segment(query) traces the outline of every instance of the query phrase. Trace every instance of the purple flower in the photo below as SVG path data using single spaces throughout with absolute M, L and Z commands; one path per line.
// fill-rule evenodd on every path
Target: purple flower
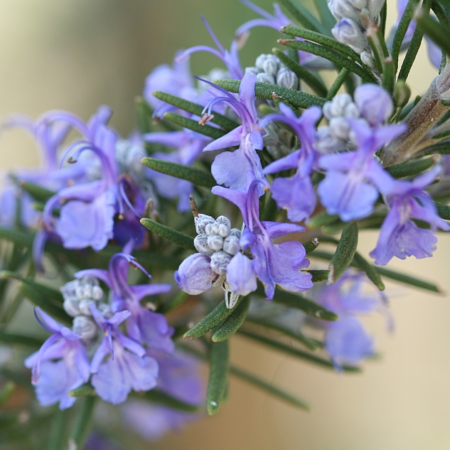
M 327 170 L 326 177 L 318 187 L 318 193 L 323 204 L 329 214 L 338 214 L 343 221 L 350 221 L 368 216 L 373 210 L 374 204 L 378 197 L 381 190 L 392 182 L 392 178 L 375 159 L 374 154 L 385 144 L 401 134 L 406 129 L 403 124 L 392 125 L 373 129 L 362 120 L 350 120 L 351 124 L 358 146 L 357 151 L 322 156 L 319 161 L 320 168 Z
M 377 85 L 368 83 L 360 86 L 354 91 L 354 101 L 362 118 L 363 118 L 373 127 L 375 127 L 386 123 L 389 118 L 392 114 L 394 109 L 392 98 L 386 90 Z
M 205 18 L 202 15 L 201 18 L 210 35 L 214 41 L 218 49 L 206 46 L 196 46 L 186 50 L 179 55 L 176 59 L 176 61 L 182 61 L 187 58 L 193 53 L 200 51 L 205 51 L 213 54 L 223 61 L 233 79 L 242 79 L 244 74 L 240 64 L 238 54 L 239 44 L 235 39 L 232 43 L 230 52 L 223 47 L 215 35 Z
M 117 253 L 110 259 L 109 270 L 95 269 L 84 270 L 76 273 L 75 278 L 82 278 L 88 276 L 96 277 L 106 283 L 113 293 L 112 311 L 116 312 L 126 310 L 131 314 L 126 321 L 126 325 L 129 337 L 140 343 L 144 343 L 151 348 L 171 353 L 173 349 L 173 342 L 171 338 L 174 329 L 169 327 L 164 315 L 150 311 L 142 306 L 140 302 L 144 297 L 168 292 L 172 287 L 167 284 L 155 284 L 129 285 L 127 279 L 129 265 L 138 268 L 151 278 L 147 271 L 131 255 L 124 253 Z M 123 250 L 128 251 L 128 247 Z
M 222 184 L 235 190 L 245 191 L 246 185 L 246 175 L 248 171 L 252 171 L 257 179 L 261 181 L 260 194 L 262 195 L 263 191 L 261 186 L 268 185 L 262 170 L 261 162 L 256 150 L 262 150 L 264 145 L 255 105 L 255 90 L 256 76 L 248 71 L 240 83 L 239 101 L 231 94 L 212 83 L 206 82 L 225 94 L 225 96 L 214 99 L 205 107 L 209 115 L 213 106 L 221 101 L 227 103 L 241 118 L 242 124 L 222 137 L 205 146 L 204 151 L 211 151 L 235 146 L 239 146 L 238 150 L 231 152 L 224 152 L 216 156 L 211 168 L 212 174 L 218 184 Z
M 39 308 L 35 308 L 35 315 L 40 325 L 53 334 L 44 343 L 39 351 L 28 357 L 25 361 L 25 366 L 32 369 L 32 381 L 36 388 L 36 392 L 39 402 L 44 406 L 48 406 L 58 402 L 61 410 L 71 407 L 77 398 L 67 396 L 69 392 L 85 383 L 89 378 L 89 363 L 87 353 L 80 336 L 74 333 L 68 328 L 60 324 Z
M 320 323 L 326 327 L 325 342 L 325 348 L 336 368 L 340 369 L 343 364 L 356 365 L 365 357 L 374 353 L 374 340 L 367 332 L 357 316 L 367 314 L 377 310 L 386 314 L 386 307 L 380 293 L 371 294 L 366 292 L 364 284 L 368 281 L 364 274 L 348 271 L 333 285 L 323 287 L 314 298 L 319 303 L 339 316 L 336 322 Z M 387 314 L 387 319 L 391 318 Z
M 123 311 L 116 313 L 109 319 L 105 319 L 95 305 L 91 302 L 90 307 L 92 315 L 104 334 L 104 338 L 93 356 L 90 369 L 93 374 L 92 379 L 92 384 L 99 396 L 104 400 L 114 404 L 123 403 L 132 389 L 136 391 L 144 391 L 152 389 L 156 384 L 156 378 L 158 374 L 158 363 L 152 358 L 145 355 L 145 349 L 137 342 L 121 333 L 117 327 L 132 314 L 128 311 Z
M 175 280 L 180 288 L 187 293 L 191 295 L 197 295 L 211 288 L 219 276 L 212 270 L 210 265 L 211 261 L 210 257 L 202 253 L 197 253 L 192 255 L 191 255 L 182 262 L 178 270 L 174 275 Z
M 265 287 L 265 292 L 268 299 L 273 299 L 275 284 L 278 284 L 286 290 L 300 292 L 312 288 L 311 274 L 301 273 L 299 270 L 308 266 L 309 262 L 305 257 L 305 249 L 299 242 L 289 241 L 278 244 L 273 244 L 272 239 L 291 233 L 303 231 L 304 229 L 298 225 L 273 222 L 261 222 L 259 218 L 259 182 L 251 171 L 247 173 L 247 188 L 245 193 L 217 186 L 212 189 L 213 194 L 221 196 L 235 204 L 241 211 L 246 228 L 243 233 L 240 240 L 241 247 L 250 249 L 253 256 L 252 267 L 254 274 L 261 280 Z M 248 263 L 239 256 L 242 266 L 241 276 L 239 278 L 239 268 L 232 266 L 230 270 L 230 276 L 234 285 L 247 291 L 253 282 L 248 279 L 249 274 Z
M 439 228 L 446 231 L 450 229 L 449 224 L 438 216 L 435 205 L 430 195 L 423 189 L 433 182 L 440 172 L 441 167 L 436 167 L 412 181 L 397 180 L 387 186 L 384 192 L 389 211 L 381 228 L 377 246 L 370 254 L 378 265 L 385 265 L 395 256 L 402 259 L 412 255 L 419 259 L 432 256 L 437 240 L 433 233 Z M 420 219 L 430 224 L 431 230 L 419 228 L 411 219 Z
M 288 124 L 300 139 L 301 147 L 293 153 L 270 164 L 264 170 L 264 174 L 269 174 L 291 169 L 296 169 L 296 174 L 290 178 L 276 178 L 271 186 L 272 196 L 280 208 L 287 209 L 289 219 L 296 222 L 308 220 L 316 207 L 316 197 L 310 177 L 319 155 L 312 146 L 316 131 L 315 126 L 321 115 L 321 110 L 317 107 L 308 108 L 298 119 L 292 110 L 281 103 L 280 107 L 282 114 L 272 114 L 265 117 L 261 122 L 261 126 L 266 126 L 267 122 L 276 121 Z

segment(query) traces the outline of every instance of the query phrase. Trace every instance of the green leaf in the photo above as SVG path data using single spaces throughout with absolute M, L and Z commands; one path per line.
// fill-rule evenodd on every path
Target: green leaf
M 377 269 L 371 264 L 361 255 L 357 252 L 355 252 L 354 261 L 359 268 L 366 273 L 368 277 L 379 290 L 383 291 L 386 288 Z
M 229 353 L 228 342 L 226 339 L 225 341 L 211 344 L 210 353 L 210 369 L 206 400 L 207 411 L 210 416 L 216 414 L 222 401 L 227 384 L 229 368 Z
M 171 299 L 164 303 L 158 308 L 158 312 L 164 314 L 168 312 L 182 304 L 189 296 L 188 294 L 183 291 L 179 291 L 176 295 L 174 295 Z
M 407 162 L 387 167 L 385 170 L 389 172 L 394 178 L 402 178 L 416 175 L 425 171 L 437 163 L 438 158 L 434 157 L 429 157 L 431 158 L 426 158 Z
M 145 157 L 140 161 L 146 166 L 158 172 L 163 173 L 178 178 L 186 180 L 198 186 L 206 187 L 210 189 L 217 184 L 211 174 L 203 170 L 197 168 L 155 158 Z
M 77 388 L 71 390 L 68 394 L 69 397 L 77 397 L 95 396 L 97 395 L 95 390 L 94 387 L 89 384 L 85 384 Z
M 68 427 L 68 423 L 71 416 L 71 411 L 68 409 L 62 411 L 58 409 L 52 419 L 48 442 L 45 446 L 45 450 L 60 450 L 65 448 L 66 440 L 67 440 L 66 433 Z
M 415 19 L 419 28 L 445 53 L 450 56 L 450 42 L 448 38 L 450 35 L 450 27 L 439 22 L 432 18 L 422 10 L 418 10 L 418 12 L 416 12 Z
M 329 283 L 331 284 L 337 281 L 340 277 L 350 265 L 352 262 L 357 249 L 358 239 L 358 228 L 356 223 L 352 222 L 345 228 L 343 232 L 335 253 L 332 258 L 329 265 L 330 271 Z
M 259 334 L 241 329 L 237 332 L 241 335 L 256 341 L 267 346 L 287 354 L 328 369 L 334 369 L 333 364 L 329 360 L 312 354 L 292 347 L 280 342 Z M 343 366 L 343 370 L 349 372 L 359 372 L 362 370 L 358 367 L 350 366 Z
M 225 300 L 221 301 L 215 309 L 206 316 L 203 320 L 198 323 L 192 328 L 184 335 L 184 339 L 196 339 L 202 336 L 211 330 L 215 327 L 219 325 L 230 316 L 233 311 L 237 308 L 240 302 L 240 298 L 233 308 L 229 309 L 226 306 Z
M 10 381 L 8 381 L 3 387 L 0 391 L 0 407 L 9 400 L 14 391 L 16 386 L 14 382 Z
M 330 48 L 310 42 L 304 41 L 280 39 L 277 42 L 288 47 L 307 52 L 325 58 L 339 67 L 344 67 L 362 78 L 364 82 L 373 83 L 378 83 L 373 75 L 373 74 L 353 60 L 348 58 L 346 55 Z
M 395 32 L 391 53 L 394 61 L 395 67 L 398 67 L 398 62 L 401 46 L 414 13 L 414 11 L 419 1 L 420 0 L 409 0 Z
M 352 60 L 361 64 L 361 59 L 359 55 L 348 46 L 337 41 L 333 38 L 307 29 L 301 28 L 296 27 L 291 25 L 283 26 L 280 31 L 286 34 L 294 36 L 300 37 L 307 40 L 321 45 L 327 48 L 333 49 L 344 55 L 349 56 Z M 289 40 L 289 42 L 298 42 L 300 41 Z
M 241 326 L 245 320 L 247 315 L 250 303 L 250 297 L 248 296 L 244 298 L 236 308 L 227 318 L 219 328 L 220 329 L 216 330 L 212 336 L 212 342 L 221 342 L 230 338 Z
M 181 411 L 190 412 L 196 412 L 199 410 L 199 406 L 190 404 L 182 401 L 160 390 L 156 389 L 151 389 L 143 394 L 139 394 L 138 397 L 149 401 L 155 403 L 174 409 Z
M 330 275 L 330 271 L 328 270 L 305 270 L 305 272 L 307 272 L 311 274 L 312 276 L 312 281 L 315 282 L 320 282 L 327 281 Z
M 307 255 L 311 253 L 318 248 L 319 244 L 320 243 L 318 238 L 314 238 L 310 240 L 303 244 L 304 247 Z
M 446 220 L 450 220 L 450 206 L 437 202 L 435 202 L 435 205 L 439 216 L 444 219 Z
M 13 243 L 29 247 L 33 245 L 34 238 L 34 234 L 16 229 L 0 227 L 0 239 L 3 239 Z
M 298 294 L 293 293 L 276 288 L 273 301 L 289 307 L 301 310 L 313 317 L 329 321 L 334 321 L 338 320 L 338 316 L 332 312 L 312 301 Z M 266 297 L 264 290 L 260 284 L 257 289 L 253 294 L 262 297 Z
M 330 30 L 320 23 L 317 18 L 310 13 L 307 8 L 298 2 L 294 2 L 291 0 L 280 0 L 278 3 L 285 8 L 294 19 L 300 24 L 306 28 L 318 32 L 325 34 L 330 34 Z
M 436 284 L 423 280 L 415 276 L 414 277 L 400 272 L 385 268 L 381 267 L 374 266 L 375 270 L 382 276 L 408 285 L 417 287 L 426 290 L 433 292 L 440 293 L 442 292 Z M 311 257 L 329 261 L 333 254 L 328 252 L 318 250 L 312 254 Z M 358 267 L 356 263 L 351 266 Z
M 317 76 L 310 72 L 287 55 L 277 48 L 273 48 L 272 51 L 284 65 L 285 65 L 297 75 L 300 80 L 302 80 L 321 97 L 325 97 L 327 94 L 327 89 L 324 83 Z
M 198 123 L 198 121 L 178 115 L 173 113 L 168 112 L 164 114 L 165 118 L 175 123 L 180 126 L 191 130 L 209 137 L 215 140 L 225 135 L 227 133 L 222 130 L 213 127 L 208 125 L 202 125 Z
M 140 220 L 140 223 L 148 229 L 161 237 L 174 243 L 184 248 L 191 250 L 196 251 L 193 241 L 195 240 L 192 237 L 168 227 L 150 219 L 144 218 Z
M 295 107 L 307 109 L 306 108 L 314 105 L 321 106 L 325 103 L 325 99 L 299 91 L 285 88 L 277 85 L 257 82 L 255 86 L 255 93 L 257 97 L 266 99 L 273 100 L 273 93 L 281 100 L 285 100 Z M 224 79 L 226 80 L 215 80 L 214 83 L 230 92 L 237 93 L 239 92 L 240 84 L 239 80 Z
M 36 201 L 45 203 L 48 199 L 54 196 L 57 193 L 36 184 L 29 182 L 24 181 L 20 181 L 19 184 L 21 188 L 33 197 Z
M 435 154 L 438 155 L 443 155 L 450 154 L 450 142 L 446 141 L 431 145 L 431 146 L 427 147 L 420 151 L 421 156 L 426 156 Z
M 204 107 L 200 105 L 181 98 L 162 91 L 156 91 L 152 93 L 155 97 L 161 100 L 178 108 L 201 117 Z M 225 116 L 214 111 L 211 112 L 214 117 L 210 121 L 220 126 L 225 130 L 230 131 L 239 126 L 239 124 Z
M 398 76 L 398 80 L 406 80 L 414 63 L 423 40 L 423 31 L 417 26 L 409 45 L 408 50 L 404 59 Z M 422 7 L 425 14 L 428 14 L 431 4 L 431 0 L 423 0 Z
M 301 409 L 304 409 L 309 411 L 310 407 L 307 403 L 293 394 L 272 384 L 271 382 L 267 382 L 235 366 L 230 366 L 230 373 L 246 381 L 254 386 L 259 388 L 268 393 L 284 401 Z
M 246 321 L 267 328 L 277 331 L 284 335 L 289 337 L 299 342 L 311 350 L 315 350 L 321 347 L 321 343 L 313 339 L 309 338 L 298 331 L 297 332 L 285 326 L 281 323 L 269 320 L 271 318 L 265 318 L 249 315 L 247 315 Z
M 73 427 L 70 440 L 75 449 L 83 449 L 87 437 L 91 429 L 93 416 L 96 400 L 97 396 L 87 396 L 82 400 L 76 416 L 74 427 Z
M 43 344 L 43 340 L 35 337 L 19 334 L 7 332 L 0 330 L 0 341 L 1 343 L 17 345 L 22 345 L 32 347 L 39 347 Z
M 327 30 L 331 30 L 336 24 L 336 20 L 330 11 L 328 4 L 326 0 L 314 0 L 314 3 L 317 10 L 322 23 Z
M 345 82 L 349 74 L 349 70 L 345 67 L 340 70 L 340 71 L 337 77 L 330 88 L 326 96 L 327 101 L 328 100 L 332 100 L 338 92 L 341 87 Z

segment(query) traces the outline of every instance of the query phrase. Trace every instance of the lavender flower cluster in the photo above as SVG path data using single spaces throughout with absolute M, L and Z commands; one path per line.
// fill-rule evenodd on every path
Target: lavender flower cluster
M 9 236 L 4 230 L 19 228 L 34 233 L 32 249 L 34 264 L 43 272 L 48 263 L 44 255 L 61 255 L 78 269 L 71 280 L 59 288 L 64 299 L 58 310 L 65 323 L 56 322 L 42 300 L 35 312 L 38 323 L 51 334 L 38 351 L 26 359 L 39 402 L 46 407 L 57 402 L 62 410 L 72 406 L 83 389 L 111 404 L 123 404 L 132 391 L 160 391 L 172 399 L 171 406 L 151 405 L 142 399 L 129 402 L 123 410 L 131 425 L 149 439 L 198 415 L 176 410 L 177 401 L 195 407 L 204 397 L 197 361 L 174 345 L 176 337 L 199 338 L 213 331 L 212 342 L 205 338 L 206 353 L 194 347 L 189 350 L 199 357 L 211 358 L 208 404 L 218 406 L 225 396 L 226 382 L 223 343 L 244 324 L 244 334 L 252 333 L 244 318 L 296 337 L 312 350 L 323 347 L 329 359 L 321 361 L 338 370 L 359 365 L 362 359 L 374 353 L 374 341 L 360 318 L 377 310 L 393 328 L 379 269 L 394 259 L 431 257 L 437 243 L 436 232 L 450 230 L 448 206 L 434 202 L 448 196 L 445 180 L 447 173 L 438 152 L 445 153 L 449 118 L 450 66 L 443 64 L 439 48 L 430 41 L 430 59 L 442 70 L 420 101 L 407 104 L 405 79 L 393 80 L 400 51 L 408 48 L 416 29 L 414 22 L 404 20 L 411 2 L 398 1 L 399 19 L 385 42 L 382 30 L 387 7 L 384 0 L 330 0 L 328 12 L 335 25 L 325 33 L 301 8 L 298 14 L 316 30 L 296 28 L 275 3 L 273 16 L 247 0 L 241 1 L 260 16 L 238 28 L 229 51 L 221 44 L 206 21 L 202 19 L 217 48 L 202 45 L 178 52 L 172 66 L 158 66 L 147 78 L 144 93 L 144 127 L 124 140 L 109 124 L 111 109 L 102 106 L 87 123 L 69 112 L 50 111 L 35 121 L 23 116 L 11 116 L 2 123 L 4 128 L 20 127 L 31 133 L 42 153 L 43 166 L 31 171 L 17 171 L 1 194 L 0 237 Z M 295 39 L 279 40 L 290 49 L 276 55 L 261 54 L 253 67 L 242 68 L 238 54 L 254 26 L 279 29 Z M 189 69 L 189 56 L 200 51 L 210 52 L 226 66 L 194 81 Z M 357 252 L 358 229 L 379 228 L 378 242 L 370 254 L 375 267 Z M 320 242 L 334 246 L 328 270 L 310 269 L 310 259 L 321 258 L 314 251 Z M 298 323 L 295 330 L 288 329 L 287 313 L 277 322 L 269 305 L 258 300 L 258 296 L 282 305 Z M 165 281 L 173 279 L 182 292 L 171 296 L 172 283 L 151 284 L 145 261 Z M 302 336 L 310 323 L 324 330 L 323 342 Z M 317 71 L 339 69 L 339 76 L 329 89 Z M 128 282 L 129 264 L 142 272 L 142 284 Z M 162 239 L 198 251 L 186 257 Z M 164 314 L 184 302 L 174 320 L 175 332 Z M 179 128 L 163 131 L 159 124 L 172 120 Z M 145 419 L 158 421 L 162 427 L 153 430 Z M 70 131 L 77 131 L 81 138 L 67 142 Z M 211 301 L 220 297 L 224 300 L 211 311 Z M 191 322 L 206 314 L 206 318 L 192 328 Z M 341 68 L 332 54 L 341 52 Z M 292 1 L 281 1 L 292 14 Z M 304 92 L 306 83 L 319 95 Z M 183 233 L 190 226 L 196 237 Z M 340 241 L 329 235 L 342 232 Z M 169 221 L 174 209 L 177 221 Z

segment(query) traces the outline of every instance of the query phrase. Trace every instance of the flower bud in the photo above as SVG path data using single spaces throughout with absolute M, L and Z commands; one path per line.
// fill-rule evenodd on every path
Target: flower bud
M 207 242 L 208 245 L 212 250 L 217 251 L 222 250 L 223 244 L 223 237 L 219 235 L 210 235 L 209 237 L 208 235 Z
M 226 270 L 228 265 L 231 260 L 231 256 L 225 252 L 223 251 L 219 251 L 214 253 L 211 257 L 210 267 L 212 271 L 219 275 L 222 275 L 226 273 Z
M 352 102 L 346 106 L 343 112 L 343 116 L 346 118 L 352 118 L 356 119 L 360 117 L 360 113 L 358 108 L 357 108 L 356 104 Z
M 378 85 L 372 84 L 365 84 L 358 87 L 355 91 L 354 95 L 355 103 L 359 110 L 362 117 L 367 120 L 368 123 L 373 126 L 381 125 L 387 121 L 393 112 L 394 106 L 391 97 L 388 92 Z
M 203 214 L 199 214 L 198 217 L 194 217 L 195 226 L 197 234 L 205 234 L 205 229 L 207 225 L 215 222 L 214 218 L 210 216 Z
M 225 216 L 220 216 L 216 219 L 216 223 L 220 225 L 221 224 L 226 225 L 230 230 L 231 226 L 231 223 L 229 219 Z
M 323 112 L 325 116 L 328 120 L 332 119 L 334 117 L 338 117 L 343 115 L 345 109 L 348 105 L 352 103 L 352 99 L 350 95 L 346 93 L 342 93 L 344 94 L 339 94 L 335 96 L 333 100 L 324 104 L 323 108 Z
M 348 122 L 348 120 L 343 117 L 335 117 L 337 118 L 332 118 L 329 123 L 330 132 L 336 137 L 344 141 L 348 139 L 348 135 L 350 130 L 350 126 Z
M 250 74 L 258 75 L 261 71 L 261 70 L 255 67 L 246 67 L 245 69 L 245 73 L 252 73 Z
M 238 237 L 230 235 L 224 241 L 223 246 L 223 250 L 227 253 L 233 256 L 240 251 L 240 241 Z
M 65 298 L 63 305 L 64 309 L 69 316 L 75 317 L 80 314 L 79 304 L 79 300 L 75 298 Z
M 218 235 L 224 238 L 225 238 L 229 235 L 230 229 L 227 225 L 223 224 L 220 224 L 218 228 Z
M 92 297 L 93 299 L 98 301 L 103 299 L 104 293 L 100 286 L 93 286 L 92 291 Z
M 208 245 L 208 236 L 205 234 L 200 234 L 195 237 L 194 241 L 194 245 L 198 252 L 211 256 L 214 252 Z
M 237 253 L 232 259 L 227 268 L 227 282 L 232 293 L 239 294 L 244 296 L 256 290 L 257 287 L 256 276 L 253 268 L 252 261 L 241 253 Z
M 99 310 L 103 316 L 103 317 L 107 319 L 112 317 L 113 315 L 113 313 L 110 305 L 105 303 L 101 303 L 98 307 Z
M 297 89 L 298 87 L 298 78 L 296 74 L 292 71 L 287 68 L 281 68 L 278 72 L 276 81 L 277 85 L 290 89 Z
M 211 258 L 205 254 L 197 253 L 192 255 L 191 255 L 182 262 L 178 270 L 174 275 L 175 280 L 179 287 L 185 292 L 192 295 L 197 295 L 211 288 L 213 283 L 217 278 L 217 274 L 211 269 Z M 213 256 L 219 253 L 225 253 L 223 252 L 216 252 Z
M 262 64 L 262 69 L 265 73 L 270 75 L 273 77 L 275 77 L 278 71 L 279 67 L 279 62 L 275 55 L 267 55 Z
M 314 140 L 314 148 L 318 151 L 325 154 L 338 152 L 346 149 L 345 142 L 337 138 L 331 131 L 330 126 L 323 126 L 317 130 Z
M 345 44 L 349 46 L 356 52 L 359 54 L 363 52 L 369 45 L 367 37 L 363 34 L 359 26 L 356 22 L 348 18 L 346 18 L 339 21 L 331 30 L 333 35 L 338 42 Z
M 360 54 L 360 55 L 362 62 L 368 66 L 369 68 L 374 69 L 376 68 L 376 65 L 375 60 L 371 52 L 367 51 L 365 51 Z
M 97 326 L 93 319 L 89 317 L 83 315 L 79 315 L 74 318 L 72 328 L 73 332 L 81 336 L 83 340 L 91 340 L 96 336 L 97 332 Z
M 241 232 L 240 230 L 236 228 L 232 228 L 230 231 L 229 235 L 232 236 L 236 236 L 238 238 L 242 237 L 241 236 Z
M 87 316 L 89 316 L 91 315 L 90 304 L 92 303 L 96 303 L 91 299 L 84 299 L 79 302 L 79 308 L 81 313 Z
M 255 63 L 255 67 L 261 71 L 264 71 L 263 66 L 263 64 L 266 59 L 269 55 L 265 54 L 262 54 L 258 56 Z
M 271 84 L 275 84 L 275 79 L 273 76 L 263 72 L 258 74 L 257 73 L 256 80 L 258 82 Z

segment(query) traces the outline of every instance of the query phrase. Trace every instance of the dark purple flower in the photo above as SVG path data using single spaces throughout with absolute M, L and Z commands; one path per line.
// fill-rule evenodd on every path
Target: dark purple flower
M 221 196 L 235 204 L 241 211 L 246 227 L 241 237 L 240 242 L 242 249 L 250 248 L 253 256 L 252 265 L 253 271 L 265 286 L 265 292 L 268 299 L 273 299 L 275 283 L 290 291 L 300 292 L 312 288 L 311 274 L 301 273 L 300 269 L 308 266 L 309 262 L 305 257 L 305 250 L 301 243 L 294 241 L 289 241 L 278 244 L 273 244 L 272 239 L 291 233 L 303 231 L 304 229 L 298 225 L 273 222 L 261 222 L 259 218 L 259 182 L 255 177 L 253 172 L 248 172 L 246 193 L 217 186 L 212 189 L 213 194 Z M 231 274 L 233 282 L 236 286 L 243 286 L 248 291 L 249 281 L 243 277 L 248 277 L 247 262 L 241 259 L 245 263 L 240 280 L 236 275 L 240 272 L 232 265 Z
M 213 106 L 221 101 L 227 103 L 241 118 L 242 124 L 222 137 L 205 146 L 204 151 L 209 151 L 222 149 L 235 146 L 240 146 L 235 152 L 224 152 L 216 156 L 211 168 L 212 174 L 218 184 L 222 184 L 235 190 L 245 191 L 246 185 L 246 176 L 248 171 L 252 171 L 257 179 L 261 181 L 260 194 L 264 193 L 261 186 L 268 185 L 262 170 L 261 162 L 256 150 L 262 150 L 264 145 L 255 105 L 255 90 L 256 76 L 248 71 L 240 83 L 239 101 L 231 94 L 212 83 L 206 82 L 226 95 L 212 100 L 205 108 L 209 115 Z
M 391 125 L 373 129 L 366 123 L 360 120 L 352 120 L 351 125 L 359 148 L 355 151 L 322 156 L 319 161 L 320 168 L 327 170 L 326 177 L 320 184 L 318 188 L 318 193 L 324 206 L 329 214 L 338 214 L 343 221 L 350 221 L 368 216 L 373 210 L 373 206 L 379 195 L 379 191 L 392 182 L 392 177 L 382 168 L 375 158 L 375 152 L 388 142 L 401 134 L 405 129 L 404 124 Z
M 309 108 L 298 118 L 292 110 L 282 103 L 280 107 L 282 114 L 272 114 L 265 117 L 261 122 L 261 127 L 272 121 L 284 122 L 291 127 L 300 140 L 301 147 L 293 153 L 270 164 L 264 170 L 264 174 L 269 174 L 291 169 L 296 169 L 296 174 L 290 178 L 276 178 L 271 186 L 272 196 L 280 208 L 287 209 L 289 219 L 296 222 L 308 220 L 316 207 L 316 197 L 310 177 L 319 155 L 317 151 L 312 147 L 316 131 L 315 125 L 321 116 L 321 109 L 317 107 Z
M 67 395 L 70 391 L 80 386 L 89 379 L 89 362 L 86 349 L 81 340 L 81 336 L 74 333 L 68 328 L 60 324 L 39 308 L 35 308 L 35 315 L 40 325 L 53 334 L 44 343 L 39 351 L 28 357 L 25 361 L 25 366 L 32 369 L 32 381 L 36 388 L 36 393 L 39 401 L 44 407 L 59 402 L 60 409 L 65 409 L 71 407 L 77 398 Z
M 132 314 L 126 321 L 126 325 L 129 337 L 140 343 L 146 343 L 150 348 L 172 353 L 174 344 L 172 340 L 173 328 L 168 326 L 166 318 L 161 314 L 153 312 L 142 306 L 140 302 L 144 297 L 168 292 L 172 287 L 167 284 L 153 284 L 129 285 L 127 280 L 129 265 L 138 268 L 151 278 L 147 271 L 139 264 L 133 256 L 125 253 L 117 253 L 110 259 L 109 270 L 95 269 L 84 270 L 76 273 L 74 277 L 79 278 L 92 276 L 102 280 L 113 292 L 112 311 L 116 312 L 126 310 Z M 128 251 L 129 247 L 123 250 Z
M 385 265 L 395 256 L 402 259 L 412 255 L 419 259 L 432 256 L 437 240 L 433 233 L 439 228 L 446 231 L 450 229 L 449 224 L 438 216 L 435 205 L 430 195 L 424 191 L 425 187 L 432 183 L 440 172 L 441 168 L 437 166 L 431 170 L 411 181 L 397 180 L 385 187 L 385 201 L 390 209 L 381 228 L 377 246 L 370 254 L 378 265 Z M 419 228 L 411 219 L 418 219 L 430 224 L 431 230 Z

